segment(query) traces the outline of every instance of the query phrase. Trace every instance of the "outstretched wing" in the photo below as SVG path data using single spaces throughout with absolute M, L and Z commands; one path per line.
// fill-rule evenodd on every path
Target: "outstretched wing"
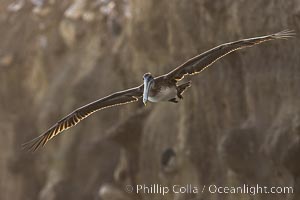
M 223 44 L 205 52 L 192 58 L 180 66 L 176 68 L 164 76 L 172 80 L 179 81 L 184 78 L 185 75 L 193 75 L 199 73 L 211 65 L 219 59 L 228 54 L 237 50 L 256 45 L 261 43 L 267 41 L 278 39 L 287 39 L 295 35 L 294 31 L 285 30 L 277 33 L 265 36 L 239 40 L 234 42 L 228 43 Z
M 64 131 L 74 126 L 81 121 L 90 115 L 97 111 L 110 107 L 129 103 L 137 101 L 143 94 L 143 85 L 138 87 L 115 93 L 93 102 L 77 109 L 59 121 L 45 132 L 36 138 L 24 144 L 23 145 L 24 149 L 31 151 L 37 150 L 40 146 L 44 146 L 47 142 L 55 136 Z

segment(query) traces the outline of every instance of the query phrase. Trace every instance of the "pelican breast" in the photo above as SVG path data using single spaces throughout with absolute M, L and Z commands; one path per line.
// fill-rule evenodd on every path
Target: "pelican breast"
M 167 101 L 173 98 L 176 98 L 177 96 L 177 90 L 175 86 L 170 87 L 166 86 L 161 86 L 158 91 L 152 92 L 150 94 L 148 98 L 148 100 L 152 102 L 156 102 Z

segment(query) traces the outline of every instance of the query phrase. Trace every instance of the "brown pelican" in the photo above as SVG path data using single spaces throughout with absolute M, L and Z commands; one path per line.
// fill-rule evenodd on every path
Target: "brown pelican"
M 168 101 L 170 102 L 177 103 L 179 99 L 183 99 L 182 94 L 187 88 L 191 86 L 191 82 L 184 83 L 179 85 L 178 81 L 182 80 L 185 76 L 197 74 L 201 72 L 206 68 L 224 56 L 234 51 L 259 44 L 263 42 L 278 39 L 288 39 L 296 34 L 292 31 L 286 30 L 274 34 L 246 39 L 239 40 L 234 42 L 222 44 L 190 59 L 170 72 L 166 74 L 156 77 L 154 77 L 149 73 L 144 74 L 143 78 L 144 82 L 142 85 L 126 90 L 114 93 L 110 95 L 95 101 L 77 109 L 62 119 L 60 120 L 45 132 L 36 138 L 22 145 L 29 150 L 34 151 L 40 147 L 45 145 L 48 141 L 61 132 L 74 126 L 82 120 L 97 111 L 106 108 L 138 101 L 143 96 L 143 102 L 146 106 L 147 101 L 154 102 Z

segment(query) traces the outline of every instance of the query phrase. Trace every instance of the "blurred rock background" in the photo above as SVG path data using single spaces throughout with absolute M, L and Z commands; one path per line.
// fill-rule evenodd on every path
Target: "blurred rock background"
M 97 199 L 110 200 L 143 199 L 147 200 L 232 199 L 254 200 L 281 199 L 300 199 L 300 178 L 300 143 L 299 139 L 300 129 L 300 51 L 298 38 L 286 41 L 274 41 L 229 55 L 201 74 L 192 78 L 193 86 L 185 94 L 185 100 L 177 104 L 166 103 L 150 104 L 145 108 L 139 103 L 107 109 L 97 113 L 53 140 L 43 149 L 33 154 L 21 151 L 21 144 L 43 132 L 59 119 L 76 108 L 113 92 L 136 86 L 142 82 L 142 74 L 149 71 L 156 76 L 167 72 L 191 57 L 222 43 L 276 32 L 286 29 L 293 29 L 300 35 L 300 0 L 268 1 L 225 0 L 221 1 L 199 0 L 63 0 L 1 0 L 0 5 L 0 189 L 0 200 L 28 200 Z M 165 196 L 148 194 L 134 195 L 126 193 L 125 189 L 127 184 L 159 184 L 169 186 L 177 184 L 236 186 L 244 185 L 294 186 L 294 194 L 269 195 L 227 194 L 211 194 L 207 192 L 196 194 L 169 194 Z

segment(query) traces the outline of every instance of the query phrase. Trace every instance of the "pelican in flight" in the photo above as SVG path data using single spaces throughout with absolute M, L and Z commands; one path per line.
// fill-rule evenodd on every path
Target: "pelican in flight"
M 145 73 L 143 77 L 144 83 L 137 87 L 117 92 L 105 97 L 90 103 L 75 110 L 65 117 L 60 120 L 41 135 L 28 142 L 22 146 L 30 151 L 34 151 L 43 146 L 52 138 L 62 132 L 74 126 L 87 117 L 97 111 L 110 107 L 138 101 L 141 97 L 145 106 L 148 101 L 153 102 L 160 102 L 164 101 L 169 102 L 178 103 L 178 100 L 183 98 L 182 95 L 187 88 L 191 86 L 191 82 L 187 82 L 182 84 L 177 83 L 185 77 L 185 76 L 198 74 L 224 56 L 232 52 L 248 47 L 268 41 L 279 39 L 288 39 L 296 34 L 292 31 L 287 30 L 264 36 L 245 39 L 223 44 L 211 49 L 188 60 L 168 73 L 154 78 L 150 73 Z

